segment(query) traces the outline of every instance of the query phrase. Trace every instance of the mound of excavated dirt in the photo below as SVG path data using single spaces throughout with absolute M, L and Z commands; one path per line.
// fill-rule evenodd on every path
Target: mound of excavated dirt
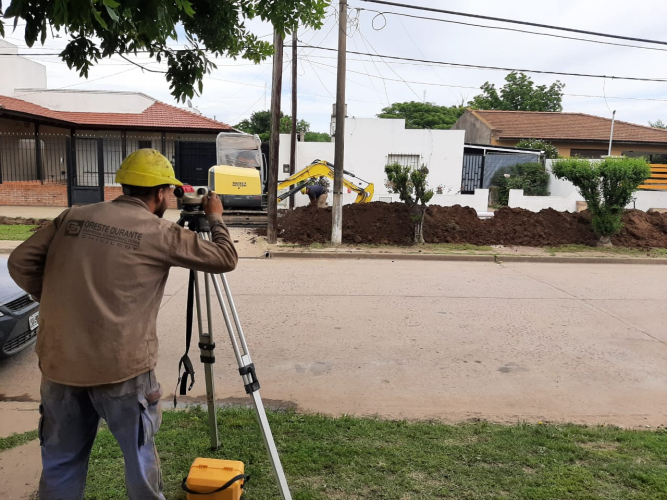
M 16 217 L 10 217 L 0 216 L 0 225 L 32 225 L 37 226 L 40 228 L 52 221 L 45 219 L 26 218 Z
M 548 208 L 537 213 L 522 209 L 500 208 L 492 219 L 480 220 L 474 209 L 460 206 L 446 207 L 432 205 L 427 210 L 424 223 L 424 238 L 427 243 L 466 243 L 479 245 L 534 246 L 553 246 L 571 244 L 595 245 L 597 240 L 591 228 L 589 212 L 576 213 L 560 212 Z M 343 242 L 349 244 L 368 244 L 411 245 L 413 238 L 413 230 L 405 205 L 400 203 L 374 203 L 345 205 L 343 209 Z M 304 244 L 329 242 L 331 235 L 331 208 L 321 209 L 310 207 L 302 207 L 286 213 L 278 219 L 279 235 L 285 242 Z M 620 234 L 611 239 L 615 245 L 636 248 L 660 247 L 667 248 L 667 214 L 647 213 L 636 210 L 628 210 L 623 217 L 624 227 Z

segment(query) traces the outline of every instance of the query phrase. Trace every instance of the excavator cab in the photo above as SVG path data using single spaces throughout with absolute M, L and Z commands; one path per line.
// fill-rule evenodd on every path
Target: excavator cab
M 209 171 L 209 188 L 219 194 L 225 208 L 258 210 L 263 208 L 264 204 L 263 188 L 265 176 L 265 164 L 261 150 L 261 141 L 257 135 L 229 133 L 220 133 L 216 139 L 217 165 L 212 167 Z

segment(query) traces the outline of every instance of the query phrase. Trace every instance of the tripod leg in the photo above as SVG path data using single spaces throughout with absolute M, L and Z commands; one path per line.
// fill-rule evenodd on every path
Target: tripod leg
M 242 347 L 244 352 L 240 351 L 238 342 L 231 323 L 220 285 L 217 279 L 217 275 L 210 275 L 219 302 L 238 364 L 247 393 L 252 397 L 263 438 L 278 484 L 282 499 L 287 500 L 292 499 L 281 462 L 269 424 L 259 390 L 259 383 L 256 377 L 254 364 L 251 359 L 229 287 L 225 276 L 221 275 L 227 297 Z
M 213 348 L 215 345 L 212 341 L 212 326 L 210 296 L 208 277 L 204 274 L 206 298 L 206 302 L 207 324 L 208 332 L 204 331 L 203 326 L 201 304 L 201 299 L 199 289 L 198 273 L 195 272 L 195 290 L 197 317 L 199 332 L 199 337 L 200 357 L 205 369 L 205 376 L 207 400 L 211 449 L 215 450 L 219 449 L 220 445 L 217 422 L 217 416 L 215 400 L 215 392 L 212 363 L 215 359 Z

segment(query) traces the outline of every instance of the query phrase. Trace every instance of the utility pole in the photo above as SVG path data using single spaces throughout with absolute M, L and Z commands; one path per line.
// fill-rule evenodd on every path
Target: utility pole
M 334 172 L 332 231 L 332 245 L 340 245 L 342 241 L 342 212 L 344 156 L 345 126 L 345 110 L 346 92 L 345 88 L 346 78 L 347 5 L 347 0 L 339 0 L 338 62 L 337 71 L 336 110 Z
M 268 176 L 267 213 L 267 240 L 269 244 L 275 244 L 277 241 L 277 195 L 279 152 L 280 118 L 281 102 L 283 58 L 283 38 L 281 34 L 276 31 L 274 37 L 273 79 L 272 84 L 271 109 L 270 162 Z
M 294 174 L 295 172 L 297 137 L 297 28 L 295 27 L 292 34 L 292 90 L 292 105 L 291 103 L 292 113 L 291 142 L 290 145 L 290 163 L 289 170 L 290 176 Z M 294 209 L 294 195 L 291 195 L 289 199 L 289 208 Z M 293 185 L 291 185 L 289 190 L 293 189 Z
M 612 119 L 610 137 L 608 151 L 608 156 L 611 156 L 612 146 L 614 127 L 614 126 L 616 110 L 614 110 L 612 115 Z

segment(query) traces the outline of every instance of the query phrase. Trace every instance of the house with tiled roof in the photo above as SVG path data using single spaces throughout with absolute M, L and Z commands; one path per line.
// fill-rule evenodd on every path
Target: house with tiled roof
M 100 201 L 114 196 L 120 189 L 114 182 L 115 174 L 124 158 L 137 149 L 150 147 L 160 151 L 171 160 L 181 177 L 187 178 L 191 170 L 204 168 L 215 161 L 215 139 L 218 133 L 237 133 L 230 125 L 202 115 L 195 110 L 180 108 L 160 101 L 140 92 L 119 92 L 99 90 L 47 89 L 44 65 L 19 55 L 15 46 L 0 39 L 0 54 L 16 54 L 2 59 L 2 78 L 0 82 L 0 204 L 21 204 L 28 198 L 30 204 L 63 205 Z
M 549 142 L 558 148 L 560 155 L 564 157 L 577 156 L 588 158 L 598 158 L 608 154 L 609 143 L 612 123 L 611 119 L 580 113 L 483 110 L 467 110 L 451 128 L 466 131 L 466 143 L 484 144 L 500 146 L 514 146 L 522 139 L 541 139 Z M 667 154 L 667 131 L 646 126 L 630 123 L 615 119 L 611 154 L 629 156 Z

